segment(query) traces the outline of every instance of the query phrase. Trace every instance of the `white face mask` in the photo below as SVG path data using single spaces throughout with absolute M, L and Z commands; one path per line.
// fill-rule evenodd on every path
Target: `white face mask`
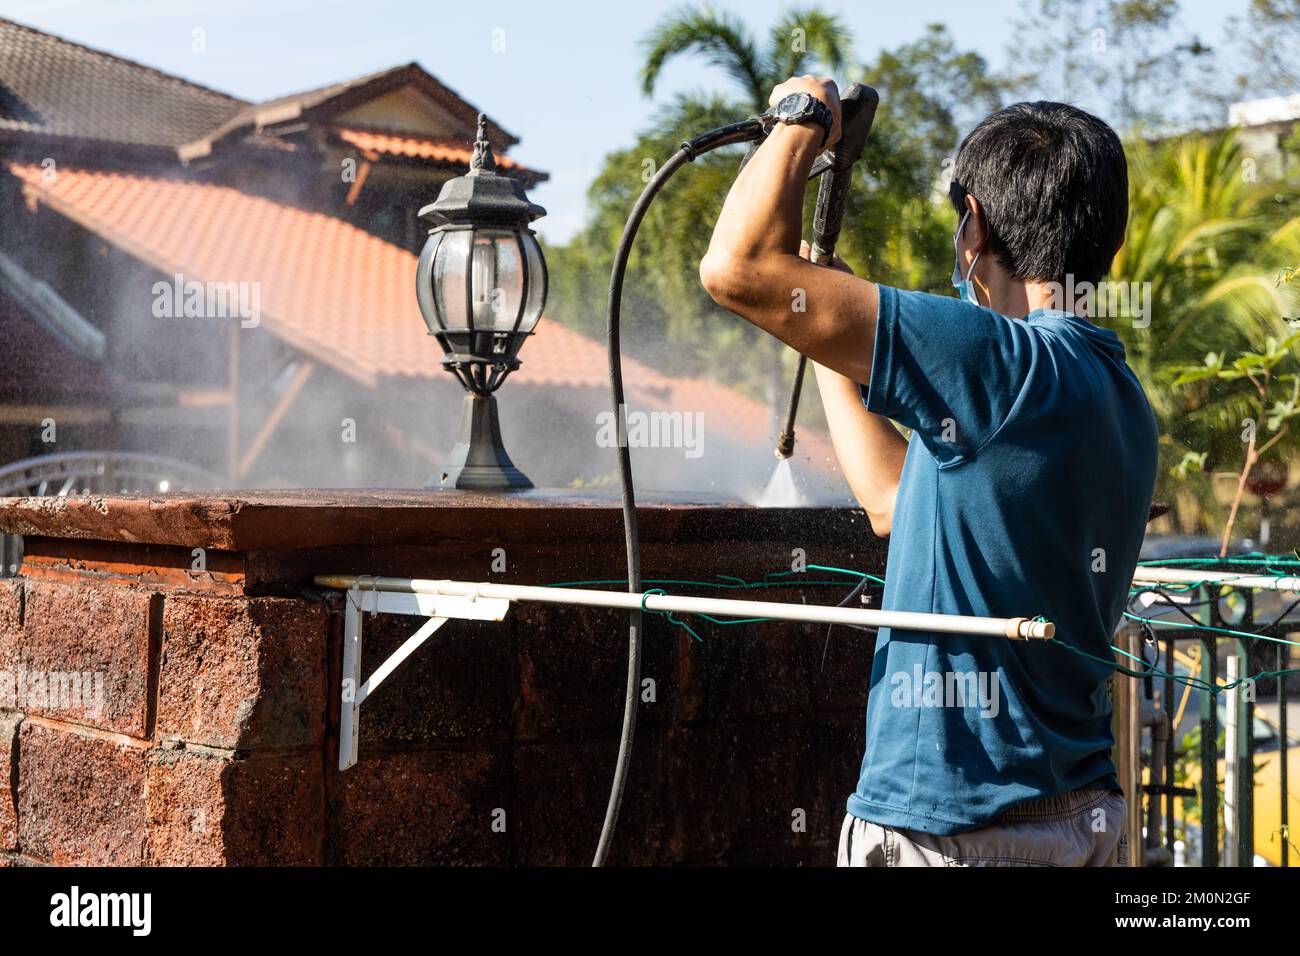
M 960 222 L 953 239 L 955 262 L 951 280 L 963 300 L 975 305 L 980 305 L 974 285 L 971 280 L 975 267 L 982 252 L 977 253 L 965 277 L 962 276 L 958 248 L 958 242 L 970 213 L 967 208 Z

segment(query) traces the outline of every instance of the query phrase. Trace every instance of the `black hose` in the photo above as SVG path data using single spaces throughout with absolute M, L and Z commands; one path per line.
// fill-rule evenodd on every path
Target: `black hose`
M 851 591 L 841 600 L 836 605 L 843 607 L 862 594 L 868 585 L 870 579 L 864 575 Z M 824 672 L 825 664 L 834 623 L 827 626 L 821 663 L 820 672 Z M 876 630 L 876 628 L 859 628 L 867 630 Z
M 627 261 L 639 226 L 656 194 L 677 169 L 694 158 L 692 153 L 685 146 L 667 161 L 646 186 L 631 213 L 617 248 L 610 280 L 606 330 L 612 395 L 617 423 L 619 474 L 621 484 L 629 593 L 641 592 L 641 578 L 637 515 L 626 427 L 626 415 L 621 363 L 620 335 L 621 297 Z M 642 610 L 630 611 L 627 679 L 625 693 L 623 722 L 614 777 L 593 865 L 597 867 L 604 865 L 621 806 L 637 718 L 640 679 Z
M 627 438 L 625 401 L 622 375 L 620 337 L 621 299 L 626 268 L 635 236 L 650 205 L 669 178 L 682 166 L 709 150 L 756 138 L 764 133 L 763 121 L 757 117 L 713 130 L 684 144 L 657 172 L 648 183 L 632 209 L 617 247 L 610 278 L 606 328 L 610 381 L 618 434 L 618 456 L 627 561 L 628 590 L 632 593 L 641 593 L 641 579 L 638 525 L 630 453 Z M 604 866 L 618 818 L 625 788 L 637 718 L 642 650 L 642 610 L 630 611 L 627 672 L 623 721 L 614 776 L 603 824 L 592 866 Z

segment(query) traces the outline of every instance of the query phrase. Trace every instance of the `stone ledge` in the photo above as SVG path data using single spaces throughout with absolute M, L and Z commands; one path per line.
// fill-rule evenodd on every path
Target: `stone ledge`
M 0 532 L 64 539 L 111 541 L 233 551 L 288 550 L 350 546 L 383 547 L 490 540 L 521 543 L 569 538 L 622 540 L 621 504 L 612 497 L 580 496 L 554 490 L 537 490 L 504 496 L 462 491 L 333 490 L 295 490 L 291 491 L 183 493 L 156 496 L 0 498 Z M 645 541 L 710 540 L 737 536 L 759 538 L 796 533 L 803 542 L 815 542 L 843 535 L 853 527 L 865 539 L 873 539 L 863 511 L 847 508 L 762 509 L 727 501 L 660 496 L 638 502 L 641 536 Z

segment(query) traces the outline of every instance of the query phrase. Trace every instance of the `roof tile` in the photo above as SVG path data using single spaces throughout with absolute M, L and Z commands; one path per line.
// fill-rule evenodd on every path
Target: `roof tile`
M 467 165 L 472 157 L 472 149 L 458 141 L 348 129 L 337 129 L 340 138 L 362 150 L 408 158 L 429 159 Z M 512 159 L 504 156 L 495 156 L 497 164 L 506 169 L 523 168 Z
M 247 105 L 244 101 L 116 56 L 97 51 L 0 18 L 0 129 L 149 146 L 176 147 L 218 126 Z

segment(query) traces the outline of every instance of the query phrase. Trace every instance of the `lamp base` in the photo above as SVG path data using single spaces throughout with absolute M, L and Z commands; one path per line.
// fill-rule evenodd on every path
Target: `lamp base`
M 426 482 L 425 488 L 503 491 L 532 489 L 533 483 L 515 467 L 503 446 L 495 397 L 491 395 L 482 396 L 467 391 L 462 406 L 458 438 L 444 467 Z

